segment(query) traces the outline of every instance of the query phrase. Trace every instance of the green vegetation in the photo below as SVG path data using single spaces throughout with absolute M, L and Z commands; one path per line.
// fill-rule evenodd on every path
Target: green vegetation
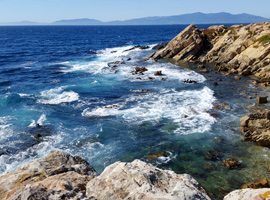
M 263 36 L 259 38 L 256 40 L 254 41 L 257 42 L 266 43 L 270 42 L 270 35 L 266 35 L 264 36 Z

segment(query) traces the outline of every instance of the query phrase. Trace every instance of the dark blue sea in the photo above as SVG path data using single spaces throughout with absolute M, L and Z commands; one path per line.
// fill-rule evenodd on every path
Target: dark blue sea
M 249 143 L 241 142 L 239 118 L 248 112 L 247 105 L 254 106 L 254 100 L 248 100 L 242 91 L 252 94 L 256 89 L 249 79 L 244 78 L 237 82 L 238 88 L 233 85 L 234 78 L 214 73 L 200 74 L 190 66 L 181 67 L 165 61 L 156 62 L 147 58 L 153 52 L 152 47 L 156 44 L 169 41 L 187 26 L 181 25 L 169 25 L 167 26 L 34 26 L 0 27 L 0 173 L 11 171 L 22 164 L 42 156 L 55 149 L 78 155 L 85 159 L 99 172 L 109 165 L 117 161 L 132 161 L 137 158 L 164 169 L 171 169 L 178 173 L 188 173 L 192 175 L 215 196 L 220 196 L 254 179 L 265 178 L 267 171 L 270 153 L 268 149 Z M 233 157 L 243 162 L 241 169 L 228 170 L 220 161 Z M 133 75 L 134 67 L 145 67 L 149 70 L 142 75 Z M 218 158 L 210 161 L 204 156 L 210 151 L 218 151 Z M 230 105 L 213 111 L 215 115 L 211 114 L 213 105 L 225 102 Z M 197 84 L 184 84 L 185 79 L 195 80 Z M 150 47 L 146 49 L 137 48 L 128 50 L 137 45 Z M 162 71 L 163 76 L 154 76 L 154 71 Z M 212 86 L 217 79 L 222 79 L 218 86 Z M 205 28 L 210 25 L 200 25 L 199 28 Z

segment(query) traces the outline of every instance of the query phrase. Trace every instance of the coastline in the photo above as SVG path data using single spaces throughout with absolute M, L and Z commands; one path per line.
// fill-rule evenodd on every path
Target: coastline
M 234 76 L 227 76 L 220 74 L 215 71 L 210 71 L 212 70 L 210 66 L 206 66 L 210 72 L 203 75 L 208 76 L 209 80 L 207 83 L 208 86 L 212 88 L 216 88 L 215 93 L 217 96 L 219 101 L 219 105 L 217 106 L 221 107 L 221 109 L 217 111 L 213 109 L 208 112 L 212 112 L 213 116 L 217 116 L 217 120 L 219 120 L 219 118 L 218 114 L 222 115 L 223 110 L 224 108 L 227 112 L 228 111 L 226 107 L 222 108 L 221 105 L 222 103 L 226 103 L 226 95 L 223 94 L 224 90 L 219 91 L 220 88 L 227 84 L 232 84 L 232 81 L 236 81 L 234 83 L 238 84 L 241 82 L 244 86 L 245 85 L 245 81 L 250 79 L 245 77 L 240 80 L 234 80 Z M 251 91 L 256 91 L 258 90 L 255 88 L 251 88 L 249 92 L 249 90 L 245 91 L 246 93 L 247 94 L 242 94 L 244 91 L 239 91 L 235 89 L 235 87 L 230 88 L 229 86 L 228 89 L 229 87 L 228 94 L 233 94 L 230 92 L 234 92 L 237 94 L 235 98 L 237 100 L 238 96 L 246 100 L 250 103 L 251 102 L 255 102 L 255 98 L 251 99 L 252 100 L 247 100 L 248 95 L 253 94 Z M 218 146 L 234 145 L 238 145 L 240 142 L 240 138 L 239 143 L 234 143 L 230 144 L 226 139 L 228 140 L 230 139 L 225 137 L 225 142 L 217 143 Z M 237 152 L 239 155 L 244 153 L 246 147 L 251 146 L 250 144 L 246 143 L 242 145 L 242 151 Z M 197 69 L 197 65 L 192 62 L 190 62 L 187 67 L 194 68 L 192 69 L 196 68 L 198 72 L 200 70 L 202 69 Z M 201 179 L 204 179 L 203 172 L 199 171 L 195 173 L 199 178 L 201 175 Z M 226 157 L 222 153 L 222 151 L 219 151 L 220 156 L 220 160 Z M 222 165 L 219 159 L 218 162 L 212 162 L 216 165 Z M 230 112 L 234 112 L 234 106 L 233 104 L 229 104 L 232 108 Z M 246 169 L 246 163 L 242 168 L 238 169 L 242 171 Z M 240 183 L 236 183 L 233 187 L 239 187 Z M 239 148 L 233 147 L 229 152 L 233 150 L 234 151 Z M 187 157 L 183 157 L 183 159 L 187 159 L 187 163 L 189 162 Z M 224 169 L 226 173 L 226 169 L 225 166 L 221 166 L 224 168 Z M 217 80 L 222 78 L 222 81 Z M 214 83 L 219 83 L 215 86 Z M 237 126 L 240 129 L 239 123 Z M 236 179 L 232 179 L 232 180 L 237 181 Z M 165 166 L 166 169 L 169 166 Z M 216 172 L 210 172 L 214 174 Z M 239 138 L 241 137 L 239 133 Z M 216 139 L 221 139 L 222 137 Z M 221 192 L 223 191 L 219 191 L 217 192 Z M 224 148 L 223 146 L 221 149 Z M 204 157 L 204 155 L 201 156 Z M 245 161 L 242 162 L 245 163 Z M 230 124 L 233 125 L 235 124 Z M 216 141 L 219 142 L 221 141 Z M 202 144 L 203 146 L 203 141 Z M 244 172 L 247 173 L 249 172 Z

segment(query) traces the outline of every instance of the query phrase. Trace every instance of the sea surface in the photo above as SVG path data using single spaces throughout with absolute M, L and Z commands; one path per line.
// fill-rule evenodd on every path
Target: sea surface
M 34 159 L 45 155 L 52 150 L 61 150 L 84 158 L 100 173 L 107 166 L 117 161 L 131 161 L 139 159 L 165 169 L 171 169 L 178 173 L 188 173 L 195 177 L 211 194 L 218 198 L 247 182 L 265 178 L 268 174 L 270 152 L 268 148 L 259 147 L 251 143 L 241 142 L 239 118 L 249 112 L 247 108 L 255 105 L 255 100 L 246 98 L 264 91 L 251 83 L 251 79 L 244 77 L 239 81 L 234 80 L 233 76 L 225 76 L 212 71 L 208 74 L 199 74 L 195 65 L 185 65 L 181 67 L 165 61 L 146 60 L 153 51 L 152 47 L 156 44 L 169 41 L 187 26 L 181 25 L 167 25 L 165 26 L 48 26 L 0 27 L 0 173 L 14 170 L 20 165 Z M 230 170 L 223 166 L 221 160 L 235 157 L 242 162 L 242 168 Z M 145 67 L 149 70 L 142 75 L 131 74 L 135 67 Z M 209 161 L 205 155 L 213 151 L 218 153 L 218 158 Z M 227 102 L 228 105 L 213 111 L 213 105 Z M 184 84 L 185 79 L 197 81 L 193 84 Z M 163 76 L 154 76 L 154 71 L 162 71 Z M 132 48 L 137 45 L 150 47 L 146 49 Z M 210 25 L 200 25 L 199 28 L 205 28 Z M 214 87 L 213 82 L 219 82 Z

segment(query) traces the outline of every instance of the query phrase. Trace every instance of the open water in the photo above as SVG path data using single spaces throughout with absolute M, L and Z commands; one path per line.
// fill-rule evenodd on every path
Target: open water
M 129 161 L 140 159 L 165 169 L 171 169 L 178 173 L 188 173 L 194 176 L 210 193 L 219 198 L 233 189 L 238 188 L 244 183 L 266 177 L 270 152 L 267 148 L 259 147 L 251 143 L 241 143 L 239 118 L 249 112 L 246 106 L 254 106 L 255 99 L 247 100 L 246 95 L 254 95 L 259 92 L 249 79 L 243 78 L 237 82 L 232 78 L 217 74 L 213 71 L 209 74 L 198 74 L 195 65 L 180 66 L 164 61 L 143 60 L 154 51 L 150 49 L 156 44 L 170 40 L 186 27 L 172 24 L 171 26 L 70 26 L 0 27 L 0 173 L 11 171 L 22 164 L 46 154 L 53 149 L 61 150 L 84 158 L 99 172 L 115 161 Z M 232 157 L 238 159 L 243 163 L 240 169 L 228 170 L 220 161 Z M 204 156 L 210 151 L 218 151 L 218 159 L 208 160 Z M 140 76 L 131 73 L 137 66 L 149 69 Z M 214 104 L 225 103 L 230 104 L 217 110 L 211 110 Z M 147 46 L 151 47 L 143 50 L 137 48 L 125 51 L 137 45 Z M 196 80 L 196 84 L 184 84 L 185 79 Z M 163 76 L 154 76 L 154 71 L 162 70 Z M 212 84 L 218 79 L 222 79 L 217 87 Z M 200 28 L 205 28 L 209 25 L 201 25 Z M 37 122 L 41 127 L 36 127 Z

